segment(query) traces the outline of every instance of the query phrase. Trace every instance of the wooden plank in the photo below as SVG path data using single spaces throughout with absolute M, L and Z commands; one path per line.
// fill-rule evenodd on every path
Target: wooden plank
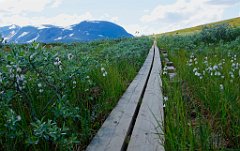
M 167 66 L 167 71 L 170 73 L 174 73 L 176 69 L 175 68 L 174 66 Z
M 164 150 L 163 143 L 164 145 L 163 126 L 164 117 L 163 108 L 163 99 L 162 92 L 161 88 L 162 84 L 160 76 L 161 72 L 161 63 L 159 54 L 159 50 L 156 45 L 155 48 L 155 54 L 153 66 L 149 79 L 144 95 L 140 109 L 134 127 L 130 140 L 127 150 L 128 151 L 164 151 Z
M 146 87 L 147 79 L 149 78 L 150 70 L 152 66 L 154 54 L 154 48 L 153 46 L 150 50 L 148 55 L 142 67 L 139 72 L 117 104 L 103 124 L 102 126 L 87 148 L 86 150 L 89 151 L 119 151 L 123 149 L 125 142 L 125 140 L 128 134 L 133 121 L 133 117 L 135 113 L 140 100 L 144 92 L 143 93 L 145 85 Z
M 174 66 L 173 62 L 166 62 L 166 65 L 169 66 Z
M 174 80 L 173 79 L 176 75 L 176 73 L 168 73 L 170 80 Z

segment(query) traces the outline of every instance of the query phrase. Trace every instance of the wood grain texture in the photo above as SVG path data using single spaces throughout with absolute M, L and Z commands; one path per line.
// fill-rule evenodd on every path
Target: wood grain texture
M 139 103 L 144 90 L 153 61 L 154 53 L 154 45 L 150 50 L 148 55 L 143 65 L 137 75 L 123 95 L 116 106 L 105 121 L 100 129 L 89 145 L 86 150 L 89 151 L 118 151 L 122 150 L 123 146 L 129 130 L 131 126 L 133 121 L 133 117 L 136 111 L 137 107 Z
M 154 61 L 151 73 L 149 78 L 140 109 L 134 127 L 130 140 L 127 150 L 128 151 L 164 151 L 163 143 L 164 145 L 163 126 L 164 117 L 163 108 L 163 104 L 162 87 L 161 89 L 162 84 L 160 76 L 161 74 L 161 63 L 160 59 L 159 50 L 156 45 L 156 42 L 155 44 L 155 52 Z

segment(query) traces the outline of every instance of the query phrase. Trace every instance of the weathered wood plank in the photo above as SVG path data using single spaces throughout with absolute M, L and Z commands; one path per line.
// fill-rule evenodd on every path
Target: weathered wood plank
M 161 74 L 161 63 L 159 54 L 159 50 L 156 45 L 155 48 L 155 52 L 154 63 L 152 69 L 146 89 L 144 95 L 140 109 L 134 127 L 130 140 L 127 150 L 130 151 L 164 151 L 164 150 L 163 143 L 164 145 L 163 126 L 164 117 L 163 108 L 163 99 L 162 92 L 161 88 L 162 84 L 160 76 Z
M 166 65 L 169 66 L 174 66 L 173 62 L 166 62 Z
M 125 142 L 124 142 L 128 134 L 128 133 L 133 121 L 133 117 L 135 113 L 140 100 L 142 95 L 149 76 L 151 67 L 153 62 L 154 52 L 154 48 L 153 46 L 150 50 L 148 55 L 141 69 L 124 94 L 121 98 L 116 106 L 105 121 L 100 129 L 87 148 L 87 151 L 118 151 L 122 150 L 123 147 Z
M 168 73 L 170 80 L 173 80 L 176 75 L 176 73 Z

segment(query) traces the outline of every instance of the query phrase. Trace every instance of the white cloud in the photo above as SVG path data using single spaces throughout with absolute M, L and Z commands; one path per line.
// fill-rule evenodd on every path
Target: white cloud
M 13 15 L 20 14 L 26 12 L 39 12 L 43 10 L 49 4 L 53 2 L 53 0 L 2 0 L 0 2 L 0 10 L 1 14 L 9 15 Z M 57 0 L 54 0 L 55 1 Z
M 149 13 L 148 14 L 141 17 L 141 22 L 145 24 L 158 24 L 158 26 L 155 26 L 155 32 L 159 32 L 168 31 L 184 28 L 193 26 L 210 22 L 221 20 L 223 16 L 225 10 L 230 7 L 235 5 L 240 2 L 235 0 L 230 0 L 231 2 L 230 3 L 225 0 L 215 1 L 217 0 L 177 0 L 175 3 L 166 5 L 160 5 L 155 8 Z
M 208 0 L 209 5 L 210 4 L 217 5 L 231 5 L 236 4 L 240 2 L 239 0 Z
M 117 23 L 119 20 L 120 19 L 116 16 L 112 16 L 107 13 L 103 14 L 98 20 L 104 20 L 113 22 Z
M 62 5 L 63 0 L 53 0 L 52 5 L 51 3 L 51 7 L 56 8 L 60 6 L 61 3 Z
M 155 8 L 150 14 L 146 15 L 144 15 L 141 19 L 142 22 L 148 22 L 157 21 L 161 19 L 165 19 L 170 14 L 175 14 L 181 17 L 184 17 L 188 19 L 193 18 L 197 16 L 199 19 L 199 16 L 203 16 L 206 18 L 208 18 L 214 16 L 222 16 L 220 15 L 224 12 L 222 11 L 228 6 L 224 5 L 212 5 L 208 3 L 207 4 L 207 0 L 198 1 L 194 0 L 188 0 L 190 1 L 184 0 L 177 0 L 176 3 L 175 3 L 171 5 L 160 5 Z M 207 17 L 206 15 L 207 12 Z
M 28 25 L 36 25 L 47 24 L 51 24 L 61 26 L 66 26 L 77 23 L 84 20 L 92 20 L 93 18 L 92 14 L 90 12 L 86 12 L 86 13 L 80 15 L 78 14 L 60 14 L 56 16 L 52 17 L 32 17 L 30 18 L 26 16 L 22 15 L 21 15 L 5 16 L 4 19 L 0 20 L 0 24 L 2 25 L 6 25 L 15 24 L 23 26 Z
M 6 25 L 15 24 L 22 26 L 28 25 L 32 25 L 51 24 L 61 26 L 68 26 L 73 24 L 78 23 L 84 20 L 106 20 L 114 22 L 118 22 L 118 17 L 109 15 L 110 14 L 105 14 L 100 17 L 97 18 L 93 16 L 90 12 L 80 13 L 72 13 L 74 14 L 64 12 L 51 17 L 47 16 L 43 16 L 41 15 L 44 10 L 48 7 L 54 8 L 58 8 L 62 4 L 63 0 L 0 0 L 0 15 L 1 13 L 0 21 L 0 25 L 2 26 Z M 34 16 L 30 16 L 30 14 L 34 14 Z

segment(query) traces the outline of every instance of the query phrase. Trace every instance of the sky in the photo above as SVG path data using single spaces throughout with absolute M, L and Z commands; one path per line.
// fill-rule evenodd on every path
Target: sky
M 22 26 L 27 25 L 32 25 L 51 24 L 66 27 L 73 24 L 76 24 L 84 20 L 100 20 L 111 21 L 124 27 L 129 32 L 135 35 L 137 30 L 141 36 L 155 33 L 160 33 L 184 28 L 217 21 L 228 19 L 236 17 L 240 17 L 240 0 L 118 0 L 120 1 L 112 0 L 0 0 L 0 26 L 15 24 Z

